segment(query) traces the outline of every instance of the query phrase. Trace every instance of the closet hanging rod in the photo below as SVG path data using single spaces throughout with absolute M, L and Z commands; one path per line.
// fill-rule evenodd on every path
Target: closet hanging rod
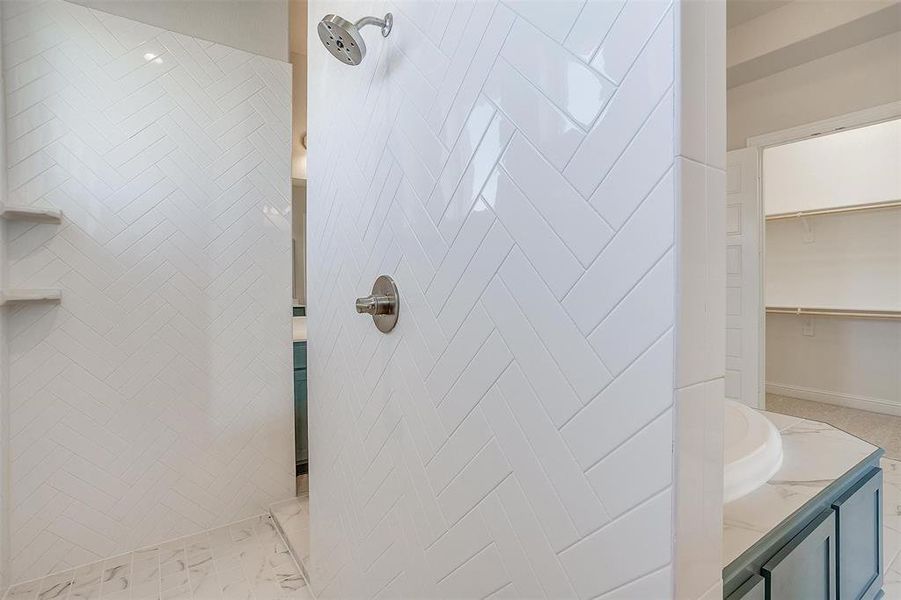
M 786 307 L 768 306 L 765 311 L 770 314 L 783 314 L 801 316 L 823 316 L 846 317 L 874 319 L 901 319 L 901 310 L 875 310 L 853 309 L 822 308 Z
M 839 214 L 863 211 L 881 210 L 895 208 L 901 208 L 901 200 L 890 201 L 830 208 L 808 210 L 789 213 L 782 213 L 766 215 L 765 219 L 766 221 L 796 218 L 809 216 Z

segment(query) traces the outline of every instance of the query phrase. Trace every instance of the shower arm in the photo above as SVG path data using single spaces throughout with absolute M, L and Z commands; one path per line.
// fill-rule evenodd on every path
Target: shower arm
M 387 13 L 384 19 L 370 16 L 364 17 L 356 21 L 354 25 L 358 30 L 368 25 L 373 25 L 379 27 L 381 30 L 383 37 L 387 37 L 391 31 L 393 20 L 391 13 Z

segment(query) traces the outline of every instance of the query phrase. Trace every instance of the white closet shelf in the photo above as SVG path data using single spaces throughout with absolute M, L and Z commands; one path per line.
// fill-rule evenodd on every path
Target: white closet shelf
M 4 220 L 25 221 L 37 223 L 49 223 L 56 224 L 61 223 L 62 217 L 62 211 L 54 209 L 29 207 L 25 206 L 6 206 L 0 214 Z
M 62 293 L 60 289 L 50 288 L 52 289 L 11 289 L 0 291 L 0 306 L 10 304 L 41 302 L 60 302 Z
M 882 310 L 860 309 L 829 308 L 817 307 L 800 307 L 766 306 L 766 312 L 770 314 L 783 314 L 801 316 L 819 316 L 840 317 L 874 319 L 901 319 L 901 310 Z
M 901 200 L 894 200 L 890 201 L 865 204 L 842 206 L 828 208 L 807 210 L 788 213 L 781 213 L 766 215 L 764 220 L 768 221 L 807 217 L 810 216 L 840 214 L 865 211 L 882 210 L 897 208 L 901 208 Z

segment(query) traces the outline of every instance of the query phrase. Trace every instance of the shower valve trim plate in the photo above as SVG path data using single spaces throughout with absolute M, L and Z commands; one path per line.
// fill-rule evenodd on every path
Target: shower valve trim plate
M 382 274 L 376 280 L 372 288 L 372 292 L 369 296 L 356 299 L 355 306 L 357 313 L 372 315 L 373 321 L 377 328 L 384 333 L 388 333 L 393 329 L 397 322 L 399 310 L 399 297 L 396 285 L 391 277 Z

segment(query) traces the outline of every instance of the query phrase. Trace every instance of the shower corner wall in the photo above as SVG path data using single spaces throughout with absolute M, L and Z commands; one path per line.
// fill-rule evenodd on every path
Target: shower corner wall
M 9 583 L 9 537 L 8 514 L 9 482 L 8 461 L 9 439 L 8 355 L 6 314 L 0 306 L 0 593 L 4 593 Z M 2 68 L 3 60 L 4 10 L 4 2 L 0 2 L 0 208 L 5 207 L 7 200 L 6 132 L 6 106 L 5 81 Z M 6 227 L 0 221 L 0 294 L 4 288 L 7 280 Z
M 718 0 L 676 1 L 676 66 L 675 83 L 676 109 L 676 285 L 675 470 L 675 597 L 681 600 L 722 598 L 723 399 L 724 395 L 726 311 L 726 177 L 725 173 L 726 123 L 726 3 Z

